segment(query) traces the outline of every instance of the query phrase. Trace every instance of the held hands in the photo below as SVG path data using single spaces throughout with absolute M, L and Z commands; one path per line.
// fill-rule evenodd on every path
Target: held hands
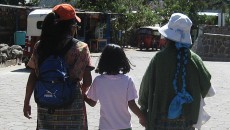
M 85 94 L 83 95 L 84 97 L 84 101 L 92 107 L 94 107 L 95 106 L 97 102 L 92 100 L 93 99 L 87 98 L 89 97 Z
M 130 100 L 129 102 L 128 100 L 128 105 L 132 112 L 136 115 L 137 115 L 138 119 L 139 117 L 139 122 L 143 127 L 147 127 L 147 122 L 143 112 L 142 112 L 135 102 L 135 100 Z
M 31 106 L 28 104 L 24 104 L 23 113 L 24 111 L 24 116 L 29 119 L 33 118 L 31 116 Z
M 139 122 L 143 127 L 147 127 L 147 122 L 144 116 L 140 116 L 139 118 Z

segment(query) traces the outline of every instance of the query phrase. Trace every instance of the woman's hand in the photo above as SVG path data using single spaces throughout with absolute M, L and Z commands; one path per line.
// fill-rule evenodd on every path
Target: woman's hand
M 35 82 L 36 84 L 37 77 L 35 73 L 35 71 L 36 70 L 32 69 L 27 82 L 26 91 L 24 102 L 24 109 L 23 107 L 24 116 L 28 118 L 29 119 L 31 119 L 30 114 L 31 116 L 31 107 L 29 101 L 30 103 L 30 99 L 32 94 L 34 90 Z
M 29 119 L 33 118 L 31 116 L 31 106 L 28 104 L 24 104 L 23 113 L 24 111 L 24 116 Z

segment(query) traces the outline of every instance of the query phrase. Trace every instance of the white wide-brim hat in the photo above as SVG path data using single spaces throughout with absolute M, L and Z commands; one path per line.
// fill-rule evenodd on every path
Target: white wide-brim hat
M 192 21 L 185 15 L 181 13 L 176 13 L 172 14 L 167 24 L 158 29 L 158 30 L 162 35 L 168 39 L 172 40 L 173 41 L 182 43 L 187 44 L 192 44 L 191 36 L 190 32 L 192 24 Z

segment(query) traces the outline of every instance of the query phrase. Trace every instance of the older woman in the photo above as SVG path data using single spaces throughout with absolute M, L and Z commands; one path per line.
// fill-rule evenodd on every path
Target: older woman
M 203 109 L 203 99 L 209 94 L 214 96 L 214 92 L 211 86 L 211 76 L 202 61 L 200 57 L 190 50 L 191 45 L 192 43 L 191 39 L 190 30 L 192 25 L 192 21 L 185 15 L 180 13 L 175 13 L 171 15 L 171 16 L 167 24 L 160 28 L 159 31 L 166 39 L 167 45 L 165 49 L 157 53 L 150 63 L 143 77 L 139 93 L 139 103 L 143 112 L 147 114 L 148 123 L 147 130 L 194 130 L 194 127 L 200 128 L 201 122 L 205 122 L 210 118 L 207 114 Z M 197 124 L 200 126 L 193 126 Z

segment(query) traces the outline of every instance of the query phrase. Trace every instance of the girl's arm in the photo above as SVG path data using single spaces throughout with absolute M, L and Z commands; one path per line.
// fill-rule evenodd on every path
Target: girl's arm
M 146 120 L 143 114 L 137 105 L 135 101 L 136 100 L 130 100 L 129 102 L 128 100 L 128 105 L 132 112 L 139 118 L 139 122 L 142 126 L 146 127 L 147 126 L 146 121 Z
M 89 98 L 88 97 L 85 93 L 84 96 L 84 98 L 85 102 L 91 106 L 92 107 L 94 107 L 95 106 L 97 102 Z
M 26 91 L 24 102 L 24 109 L 23 107 L 24 116 L 28 118 L 29 120 L 31 117 L 31 112 L 30 99 L 32 94 L 34 90 L 35 83 L 37 79 L 37 77 L 35 73 L 35 71 L 33 68 L 31 71 L 27 82 Z

